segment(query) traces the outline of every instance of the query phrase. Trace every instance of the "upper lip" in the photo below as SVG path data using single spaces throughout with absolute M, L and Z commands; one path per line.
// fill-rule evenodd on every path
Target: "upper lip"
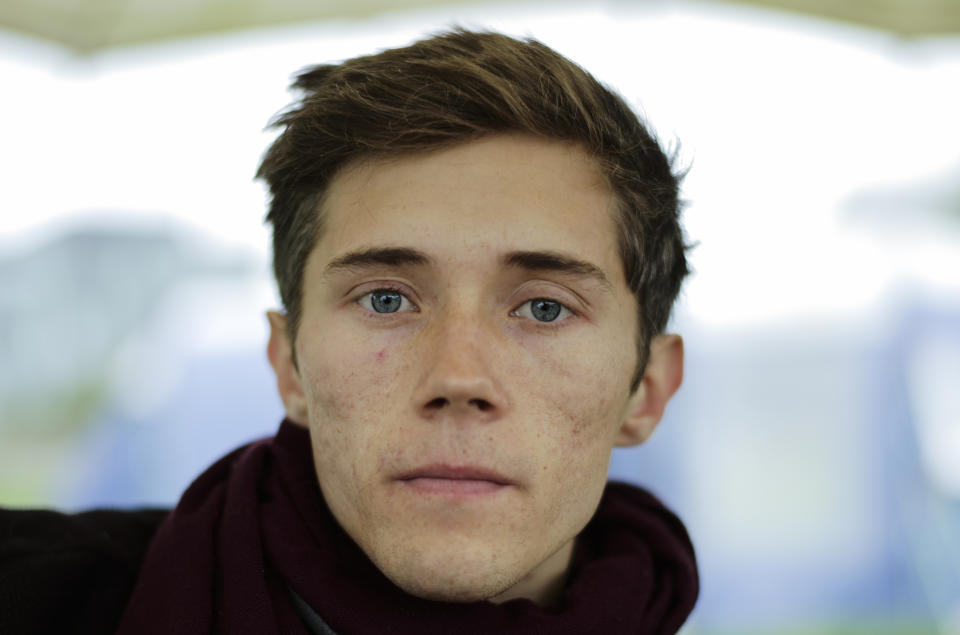
M 410 480 L 418 478 L 431 478 L 457 480 L 482 480 L 504 485 L 510 484 L 510 479 L 495 471 L 484 467 L 467 465 L 461 466 L 442 464 L 432 464 L 413 469 L 399 474 L 396 480 Z

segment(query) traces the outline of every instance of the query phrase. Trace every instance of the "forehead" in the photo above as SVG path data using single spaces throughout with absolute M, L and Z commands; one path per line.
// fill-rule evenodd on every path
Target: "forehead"
M 546 250 L 564 252 L 594 261 L 613 281 L 624 279 L 619 262 L 615 219 L 616 199 L 594 159 L 577 145 L 523 135 L 496 135 L 427 153 L 364 161 L 347 168 L 332 181 L 323 202 L 324 230 L 313 256 L 324 263 L 346 252 L 389 245 L 416 248 L 442 262 L 479 261 L 517 250 Z

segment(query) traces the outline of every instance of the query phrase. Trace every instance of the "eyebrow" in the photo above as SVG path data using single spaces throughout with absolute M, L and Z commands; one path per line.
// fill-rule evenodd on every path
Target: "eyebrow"
M 419 251 L 410 248 L 388 247 L 386 248 L 370 248 L 349 252 L 336 258 L 327 264 L 324 270 L 324 275 L 343 271 L 367 269 L 380 266 L 398 267 L 405 266 L 428 266 L 432 261 L 428 256 Z
M 608 278 L 599 267 L 591 263 L 559 252 L 547 251 L 518 251 L 507 253 L 501 261 L 507 266 L 533 271 L 551 272 L 592 279 L 599 283 L 609 291 L 612 291 L 613 287 Z
M 608 290 L 612 290 L 613 286 L 600 268 L 591 263 L 560 252 L 548 251 L 515 251 L 505 254 L 500 260 L 504 266 L 536 272 L 553 272 L 578 277 L 593 279 Z M 401 267 L 405 266 L 424 267 L 432 265 L 434 260 L 422 252 L 411 248 L 396 247 L 362 249 L 341 255 L 327 264 L 324 270 L 324 275 L 346 271 L 351 271 L 381 267 Z

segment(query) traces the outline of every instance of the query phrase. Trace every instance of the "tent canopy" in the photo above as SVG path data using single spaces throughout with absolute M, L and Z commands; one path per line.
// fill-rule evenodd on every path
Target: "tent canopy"
M 126 46 L 205 34 L 330 19 L 361 19 L 388 12 L 463 4 L 475 5 L 488 0 L 268 0 L 4 0 L 0 5 L 0 27 L 57 42 L 81 54 L 121 46 Z M 905 36 L 939 35 L 960 33 L 960 0 L 718 0 L 741 4 L 754 5 L 834 19 L 889 31 Z M 623 6 L 637 6 L 635 2 L 620 1 Z M 661 1 L 655 4 L 661 6 L 670 3 Z

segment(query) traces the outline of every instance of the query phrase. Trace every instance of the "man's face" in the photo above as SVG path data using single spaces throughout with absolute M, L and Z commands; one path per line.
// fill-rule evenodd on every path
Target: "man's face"
M 575 537 L 594 513 L 605 483 L 611 447 L 641 440 L 626 426 L 637 397 L 628 391 L 637 360 L 637 308 L 623 278 L 613 217 L 616 200 L 591 159 L 576 146 L 519 135 L 496 135 L 440 151 L 357 164 L 334 178 L 324 204 L 325 228 L 305 267 L 302 319 L 295 345 L 299 370 L 283 396 L 288 410 L 309 425 L 320 487 L 335 518 L 385 575 L 408 592 L 427 598 L 462 601 L 527 594 L 562 581 Z

